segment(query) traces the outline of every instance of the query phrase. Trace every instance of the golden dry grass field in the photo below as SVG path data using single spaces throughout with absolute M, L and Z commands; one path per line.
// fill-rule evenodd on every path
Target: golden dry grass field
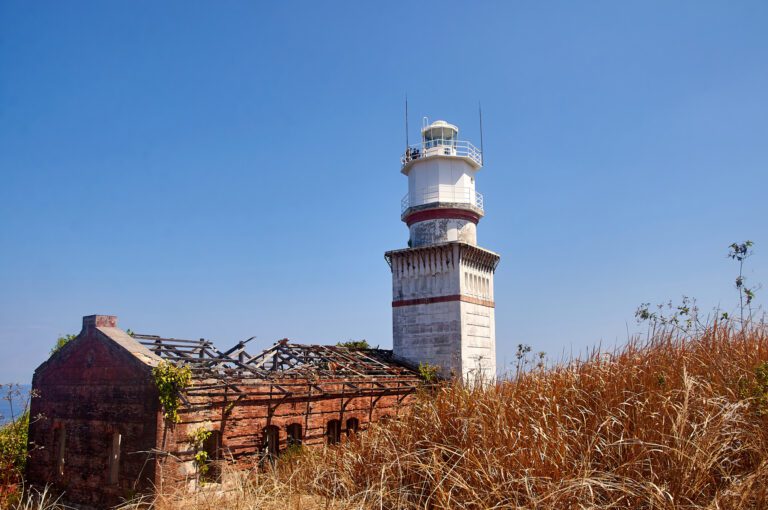
M 310 449 L 280 461 L 270 472 L 246 473 L 224 491 L 211 488 L 195 493 L 159 494 L 154 500 L 141 503 L 162 510 L 185 508 L 226 510 L 265 509 L 481 509 L 504 508 L 547 509 L 768 509 L 768 331 L 764 325 L 751 326 L 742 332 L 723 322 L 690 337 L 668 330 L 655 332 L 647 341 L 634 341 L 611 354 L 595 352 L 586 359 L 522 373 L 514 379 L 485 387 L 449 383 L 422 393 L 409 415 L 370 430 L 337 447 Z M 47 503 L 29 499 L 15 509 L 54 508 L 49 498 Z M 142 506 L 134 502 L 124 508 Z

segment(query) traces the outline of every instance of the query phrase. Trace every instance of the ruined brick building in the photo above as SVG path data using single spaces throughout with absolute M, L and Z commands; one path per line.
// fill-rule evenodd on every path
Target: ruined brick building
M 357 349 L 324 345 L 301 345 L 282 340 L 261 353 L 248 352 L 247 340 L 223 351 L 207 340 L 188 340 L 127 333 L 117 327 L 117 317 L 102 315 L 84 316 L 82 332 L 34 371 L 31 415 L 41 417 L 29 424 L 31 454 L 26 477 L 34 485 L 52 484 L 69 501 L 100 507 L 155 489 L 187 483 L 200 475 L 195 455 L 204 452 L 216 478 L 215 466 L 226 462 L 249 470 L 294 445 L 333 444 L 379 420 L 404 413 L 422 381 L 417 368 L 422 362 L 438 370 L 442 376 L 490 380 L 495 376 L 495 330 L 493 276 L 500 256 L 477 246 L 477 224 L 484 214 L 482 195 L 475 191 L 475 176 L 482 166 L 482 153 L 469 142 L 458 140 L 458 128 L 441 120 L 428 125 L 425 118 L 421 143 L 407 147 L 400 169 L 408 178 L 409 192 L 402 200 L 402 218 L 410 230 L 409 248 L 386 252 L 393 283 L 393 350 Z M 152 369 L 163 362 L 191 369 L 191 385 L 180 393 L 179 423 L 171 424 L 165 419 Z M 202 444 L 191 437 L 201 430 L 205 432 Z
M 85 316 L 81 333 L 35 371 L 32 388 L 41 396 L 32 400 L 31 415 L 43 417 L 30 425 L 31 456 L 26 477 L 34 485 L 53 484 L 70 501 L 101 507 L 158 487 L 178 486 L 198 476 L 194 456 L 198 450 L 190 439 L 199 428 L 211 433 L 200 448 L 205 451 L 213 469 L 219 460 L 248 470 L 294 445 L 333 444 L 385 417 L 397 417 L 421 381 L 417 372 L 393 360 L 391 351 L 319 345 L 296 345 L 284 340 L 255 355 L 246 351 L 247 341 L 221 352 L 210 341 L 162 338 L 148 335 L 130 335 L 118 328 L 116 316 Z M 189 366 L 192 373 L 192 383 L 181 395 L 179 423 L 173 424 L 164 419 L 152 370 L 163 361 Z

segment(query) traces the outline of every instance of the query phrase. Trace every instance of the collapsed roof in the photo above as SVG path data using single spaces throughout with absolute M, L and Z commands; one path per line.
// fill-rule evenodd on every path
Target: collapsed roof
M 252 378 L 268 380 L 292 378 L 301 379 L 328 378 L 393 379 L 418 377 L 418 372 L 400 360 L 395 359 L 391 350 L 375 349 L 358 349 L 338 346 L 294 344 L 285 339 L 278 341 L 271 347 L 253 356 L 246 351 L 246 346 L 254 337 L 240 342 L 226 351 L 220 351 L 209 339 L 189 340 L 161 337 L 152 335 L 134 334 L 133 338 L 161 358 L 175 364 L 184 364 L 190 367 L 194 375 L 201 377 L 248 379 Z

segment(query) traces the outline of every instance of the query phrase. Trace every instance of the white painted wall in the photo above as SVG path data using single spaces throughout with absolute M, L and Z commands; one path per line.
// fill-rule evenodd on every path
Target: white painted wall
M 464 159 L 452 157 L 430 157 L 414 162 L 408 174 L 409 186 L 410 206 L 416 206 L 439 201 L 447 203 L 475 203 L 475 187 L 474 176 L 477 171 Z

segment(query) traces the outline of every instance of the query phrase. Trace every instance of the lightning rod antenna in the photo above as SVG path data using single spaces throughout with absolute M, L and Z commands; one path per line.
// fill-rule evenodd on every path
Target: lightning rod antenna
M 405 123 L 406 145 L 406 150 L 407 150 L 410 144 L 409 145 L 409 140 L 408 119 L 408 100 L 407 95 L 406 93 L 405 100 Z
M 482 110 L 480 102 L 478 102 L 478 106 L 480 130 L 480 142 L 481 148 L 480 146 L 481 158 L 481 165 L 484 165 L 484 159 L 483 136 L 483 129 Z

